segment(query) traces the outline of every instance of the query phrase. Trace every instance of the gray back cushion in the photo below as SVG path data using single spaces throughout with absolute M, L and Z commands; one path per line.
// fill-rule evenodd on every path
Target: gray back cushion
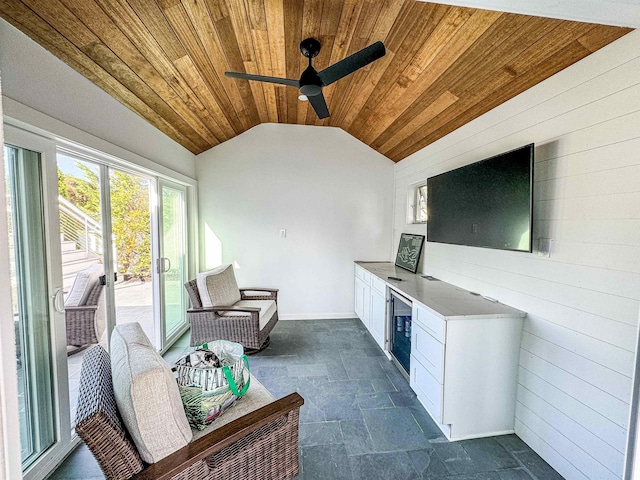
M 137 448 L 140 455 L 145 462 L 154 463 L 188 444 L 192 438 L 192 433 L 185 414 L 177 383 L 169 367 L 150 342 L 137 322 L 117 325 L 111 337 L 110 350 L 114 393 L 117 405 L 123 421 Z
M 226 264 L 209 271 L 200 273 L 196 276 L 196 280 L 203 307 L 220 306 L 232 306 L 241 299 L 232 264 Z
M 70 291 L 64 303 L 68 307 L 85 305 L 90 294 L 95 285 L 99 281 L 99 277 L 103 274 L 103 266 L 100 264 L 94 264 L 77 273 Z

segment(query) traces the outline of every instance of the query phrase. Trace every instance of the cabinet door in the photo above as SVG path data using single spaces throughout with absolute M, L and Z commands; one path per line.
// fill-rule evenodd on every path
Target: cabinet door
M 385 350 L 386 300 L 385 296 L 376 290 L 371 289 L 371 301 L 370 332 L 380 347 Z
M 370 313 L 371 297 L 371 293 L 370 295 L 371 289 L 368 283 L 362 282 L 362 290 L 363 304 L 362 317 L 360 317 L 366 327 L 370 330 L 370 319 L 371 311 Z
M 364 283 L 360 278 L 356 277 L 355 279 L 354 306 L 355 312 L 358 317 L 362 320 L 364 324 L 368 327 L 369 319 L 369 286 Z

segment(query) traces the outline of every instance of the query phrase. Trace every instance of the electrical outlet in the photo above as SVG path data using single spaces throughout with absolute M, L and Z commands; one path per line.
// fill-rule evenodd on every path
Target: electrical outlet
M 286 229 L 280 229 L 279 232 L 279 238 L 286 238 Z
M 551 239 L 547 238 L 539 238 L 538 241 L 538 254 L 539 256 L 550 257 L 550 245 Z

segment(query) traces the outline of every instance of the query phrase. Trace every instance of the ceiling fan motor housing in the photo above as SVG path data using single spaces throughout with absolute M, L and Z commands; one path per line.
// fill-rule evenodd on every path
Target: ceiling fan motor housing
M 317 95 L 321 93 L 322 89 L 322 83 L 320 79 L 316 70 L 312 66 L 308 66 L 303 72 L 299 80 L 300 88 L 299 87 L 300 92 L 308 97 Z

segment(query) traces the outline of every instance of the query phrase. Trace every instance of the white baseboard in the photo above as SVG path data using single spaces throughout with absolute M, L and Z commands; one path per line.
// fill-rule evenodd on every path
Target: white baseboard
M 344 313 L 333 313 L 293 314 L 279 314 L 279 320 L 322 320 L 345 319 L 350 319 L 357 318 L 355 312 L 348 312 Z

